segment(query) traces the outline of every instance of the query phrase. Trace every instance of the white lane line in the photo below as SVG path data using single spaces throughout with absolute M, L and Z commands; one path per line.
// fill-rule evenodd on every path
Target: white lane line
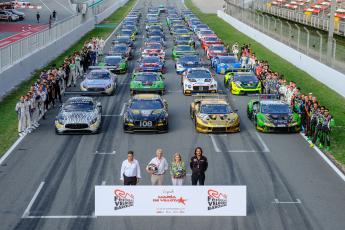
M 54 1 L 65 9 L 66 9 L 66 11 L 70 12 L 71 14 L 75 13 L 70 9 L 69 9 L 62 4 L 58 1 L 56 0 L 52 0 Z M 69 2 L 70 2 L 70 1 L 69 0 Z
M 102 155 L 115 155 L 116 153 L 116 151 L 114 150 L 111 152 L 101 152 L 97 151 L 93 154 Z
M 32 219 L 84 219 L 93 218 L 97 218 L 96 216 L 92 215 L 50 215 L 46 216 L 29 216 L 23 217 L 21 218 Z
M 270 151 L 268 147 L 265 142 L 264 142 L 262 138 L 258 132 L 255 132 L 256 135 L 261 143 L 261 144 L 264 148 L 265 149 L 261 152 L 270 152 Z
M 216 142 L 214 135 L 210 134 L 209 137 L 210 135 L 211 139 L 215 152 L 221 152 Z
M 342 171 L 338 169 L 336 165 L 325 155 L 326 154 L 322 152 L 318 147 L 314 146 L 313 148 L 321 157 L 333 170 L 345 183 L 345 176 Z M 299 134 L 308 142 L 308 140 L 306 136 L 302 133 Z
M 42 181 L 39 186 L 34 195 L 30 201 L 22 216 L 22 218 L 25 218 L 29 216 L 30 212 L 30 210 L 33 204 L 37 198 L 37 197 L 39 194 L 45 183 L 46 182 Z
M 300 199 L 296 199 L 296 201 L 279 201 L 276 197 L 272 203 L 279 204 L 301 204 L 302 203 Z
M 2 164 L 6 159 L 13 151 L 21 142 L 26 136 L 28 134 L 26 134 L 22 136 L 17 139 L 16 141 L 7 151 L 0 159 L 0 165 L 2 165 Z
M 228 150 L 224 152 L 226 152 L 233 153 L 231 152 L 237 153 L 235 152 L 242 153 L 252 153 L 261 152 L 263 151 L 249 150 Z
M 127 103 L 124 103 L 121 110 L 120 115 L 121 116 L 123 116 L 125 110 L 126 104 Z
M 52 13 L 51 9 L 41 0 L 39 0 L 50 12 L 51 13 Z

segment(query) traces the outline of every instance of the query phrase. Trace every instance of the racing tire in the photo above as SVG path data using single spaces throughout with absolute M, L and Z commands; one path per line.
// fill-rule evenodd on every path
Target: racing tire
M 190 106 L 190 116 L 192 120 L 193 120 L 195 116 L 194 112 Z

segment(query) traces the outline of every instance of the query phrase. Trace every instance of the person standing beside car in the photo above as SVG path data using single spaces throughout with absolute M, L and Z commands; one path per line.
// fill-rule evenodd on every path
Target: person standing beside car
M 205 177 L 205 173 L 208 167 L 208 161 L 206 157 L 204 156 L 203 155 L 203 151 L 201 147 L 196 147 L 198 148 L 195 148 L 194 156 L 191 158 L 190 163 L 190 167 L 192 171 L 192 177 L 191 175 L 192 185 L 197 185 L 199 181 L 199 185 L 204 185 Z
M 137 185 L 138 182 L 141 177 L 140 170 L 139 162 L 135 159 L 134 158 L 134 152 L 132 151 L 128 151 L 127 160 L 124 160 L 122 163 L 120 175 L 120 180 L 123 181 L 124 185 Z

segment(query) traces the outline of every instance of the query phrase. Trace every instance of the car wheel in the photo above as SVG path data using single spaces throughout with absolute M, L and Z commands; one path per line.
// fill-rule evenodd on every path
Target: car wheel
M 135 91 L 133 90 L 131 90 L 130 93 L 131 96 L 134 96 L 135 95 Z

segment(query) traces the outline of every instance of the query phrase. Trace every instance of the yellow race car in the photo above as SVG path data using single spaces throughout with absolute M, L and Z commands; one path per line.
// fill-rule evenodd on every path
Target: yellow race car
M 224 83 L 225 87 L 229 87 L 231 93 L 235 95 L 253 93 L 258 93 L 260 94 L 262 90 L 261 83 L 254 73 L 252 72 L 229 72 L 225 75 L 224 79 Z
M 234 111 L 233 111 L 228 102 L 225 95 L 215 94 L 198 94 L 194 96 L 194 100 L 190 106 L 190 114 L 191 118 L 194 122 L 196 131 L 202 133 L 225 133 L 240 132 L 240 118 L 238 114 Z

